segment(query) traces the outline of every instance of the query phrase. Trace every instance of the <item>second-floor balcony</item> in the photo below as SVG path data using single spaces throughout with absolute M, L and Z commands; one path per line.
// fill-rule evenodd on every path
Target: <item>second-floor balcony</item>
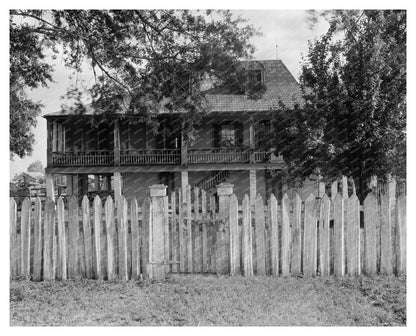
M 221 147 L 219 148 L 192 148 L 187 150 L 173 149 L 144 149 L 112 151 L 108 150 L 98 150 L 70 152 L 52 152 L 51 166 L 55 167 L 100 166 L 124 166 L 147 165 L 177 165 L 210 164 L 255 163 L 269 163 L 283 160 L 282 156 L 274 156 L 274 150 L 268 151 L 245 147 Z

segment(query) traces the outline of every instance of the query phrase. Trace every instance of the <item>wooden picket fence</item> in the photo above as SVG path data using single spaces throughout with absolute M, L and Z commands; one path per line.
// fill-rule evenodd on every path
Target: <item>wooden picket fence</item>
M 261 196 L 256 197 L 254 207 L 246 194 L 240 204 L 234 194 L 207 198 L 205 191 L 188 187 L 183 196 L 180 190 L 168 196 L 149 197 L 139 206 L 135 198 L 129 201 L 122 196 L 115 202 L 109 196 L 103 205 L 98 195 L 91 204 L 85 195 L 80 204 L 75 196 L 66 203 L 60 197 L 56 203 L 49 198 L 43 205 L 38 197 L 33 204 L 29 198 L 24 199 L 19 213 L 14 200 L 10 198 L 10 273 L 12 278 L 30 278 L 35 281 L 83 278 L 114 280 L 128 280 L 152 275 L 152 267 L 158 264 L 167 273 L 205 273 L 255 275 L 274 275 L 335 276 L 367 274 L 406 275 L 406 195 L 402 194 L 396 200 L 388 193 L 383 194 L 379 203 L 375 194 L 369 194 L 361 207 L 356 195 L 347 196 L 338 194 L 317 199 L 312 194 L 304 200 L 294 191 L 285 193 L 279 203 L 273 194 L 265 203 Z M 154 221 L 160 221 L 157 231 Z

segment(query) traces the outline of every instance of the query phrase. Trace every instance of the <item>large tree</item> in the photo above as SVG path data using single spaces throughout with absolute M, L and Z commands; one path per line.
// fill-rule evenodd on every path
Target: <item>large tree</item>
M 86 94 L 92 101 L 91 106 L 97 113 L 106 114 L 121 111 L 142 116 L 148 119 L 162 108 L 171 111 L 186 110 L 181 124 L 192 138 L 194 125 L 205 108 L 201 84 L 208 77 L 217 85 L 225 86 L 230 92 L 241 90 L 241 73 L 238 67 L 238 61 L 249 57 L 254 50 L 248 39 L 258 33 L 240 17 L 235 18 L 227 11 L 144 10 L 11 10 L 10 15 L 10 147 L 11 157 L 15 154 L 21 157 L 31 153 L 34 139 L 32 132 L 41 108 L 40 104 L 28 99 L 25 90 L 48 84 L 52 79 L 52 68 L 47 56 L 62 50 L 65 65 L 80 72 L 88 63 L 95 77 L 95 83 L 82 93 L 77 87 L 68 90 L 68 97 L 75 100 L 66 108 L 74 108 L 81 114 L 85 108 L 82 97 Z
M 300 181 L 312 173 L 317 172 L 328 182 L 342 174 L 353 177 L 358 182 L 362 192 L 364 181 L 373 175 L 384 176 L 389 173 L 401 177 L 405 177 L 406 165 L 406 11 L 398 11 L 366 10 L 364 11 L 335 11 L 323 13 L 329 18 L 330 28 L 325 35 L 310 43 L 308 52 L 304 59 L 300 80 L 303 92 L 304 102 L 291 109 L 282 106 L 276 118 L 277 147 L 287 161 L 289 177 L 292 181 Z

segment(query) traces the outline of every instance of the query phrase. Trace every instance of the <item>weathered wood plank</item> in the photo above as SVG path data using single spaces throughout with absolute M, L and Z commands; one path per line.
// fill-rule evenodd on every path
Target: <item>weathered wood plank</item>
M 334 181 L 331 185 L 331 201 L 333 202 L 335 199 L 338 193 L 338 181 Z
M 10 275 L 12 279 L 16 278 L 19 273 L 18 265 L 18 261 L 20 257 L 19 255 L 17 230 L 17 205 L 14 199 L 10 198 L 9 208 L 10 224 Z
M 201 272 L 201 263 L 200 244 L 201 246 L 200 239 L 200 227 L 198 221 L 200 217 L 199 209 L 199 190 L 198 186 L 193 188 L 194 194 L 194 207 L 193 205 L 194 211 L 195 225 L 193 225 L 193 230 L 194 234 L 193 238 L 194 246 L 193 244 L 194 249 L 193 258 L 193 270 L 196 274 L 197 273 Z
M 118 268 L 119 272 L 118 277 L 121 280 L 128 280 L 127 255 L 127 201 L 123 195 L 118 198 L 117 204 L 117 222 L 118 244 Z
M 396 259 L 397 257 L 396 264 L 396 275 L 405 275 L 407 271 L 406 266 L 407 257 L 406 256 L 407 250 L 406 246 L 407 234 L 407 225 L 406 221 L 407 217 L 406 212 L 406 195 L 402 195 L 397 198 L 396 203 L 396 226 L 397 246 Z
M 67 280 L 67 268 L 66 247 L 66 240 L 65 223 L 64 212 L 65 212 L 63 199 L 59 196 L 57 203 L 57 261 L 56 276 L 57 280 Z
M 174 190 L 171 194 L 171 209 L 172 213 L 171 218 L 171 230 L 172 234 L 171 247 L 172 245 L 171 252 L 171 259 L 174 263 L 172 264 L 171 269 L 173 273 L 177 273 L 180 265 L 175 262 L 179 261 L 178 254 L 178 222 L 176 208 L 176 193 Z
M 55 279 L 55 275 L 54 268 L 55 263 L 53 254 L 53 250 L 55 231 L 55 204 L 52 199 L 48 198 L 45 204 L 45 216 L 44 239 L 43 262 L 43 280 L 50 281 Z
M 114 220 L 114 204 L 113 200 L 111 196 L 106 198 L 105 207 L 105 216 L 106 234 L 107 256 L 107 279 L 110 281 L 114 281 L 116 276 L 115 275 L 114 252 L 114 238 L 116 231 Z
M 239 264 L 238 245 L 238 202 L 237 198 L 234 193 L 230 198 L 229 207 L 230 205 L 229 214 L 229 224 L 230 232 L 229 236 L 230 242 L 229 240 L 230 266 L 230 274 L 233 275 L 237 274 L 237 264 Z
M 193 265 L 192 260 L 193 262 L 192 239 L 192 215 L 191 211 L 192 206 L 191 199 L 191 189 L 190 185 L 187 185 L 186 192 L 186 212 L 185 210 L 186 221 L 186 269 L 188 273 L 192 273 L 193 271 Z
M 136 197 L 133 197 L 130 208 L 131 214 L 130 216 L 131 220 L 131 234 L 132 256 L 132 279 L 138 280 L 140 273 L 140 241 L 139 230 L 138 207 L 138 203 Z
M 301 239 L 301 220 L 302 200 L 300 196 L 297 192 L 294 192 L 292 198 L 293 209 L 293 213 L 291 217 L 292 221 L 292 238 L 291 243 L 292 241 L 291 258 L 291 275 L 299 275 L 301 272 L 301 260 L 302 256 L 301 254 L 302 250 Z
M 29 278 L 30 274 L 30 237 L 31 215 L 31 201 L 29 198 L 25 198 L 22 203 L 21 216 L 20 239 L 21 237 L 21 276 L 26 277 L 24 278 Z
M 345 270 L 344 240 L 344 210 L 345 208 L 344 199 L 342 195 L 338 193 L 335 198 L 334 205 L 334 276 L 344 276 Z
M 89 202 L 88 198 L 85 194 L 81 202 L 82 211 L 82 223 L 83 227 L 84 245 L 85 270 L 85 274 L 88 279 L 93 278 L 93 252 L 92 241 L 91 226 L 90 215 Z
M 390 196 L 389 192 L 388 192 L 381 196 L 381 239 L 380 241 L 381 245 L 380 268 L 380 274 L 393 275 L 392 252 L 392 234 L 391 232 L 392 228 L 391 217 L 392 199 Z
M 366 275 L 372 275 L 377 273 L 377 236 L 376 227 L 378 226 L 378 222 L 379 218 L 378 213 L 379 212 L 378 207 L 377 200 L 374 194 L 369 194 L 364 201 L 364 228 L 365 248 L 364 271 Z
M 278 227 L 278 211 L 277 206 L 278 208 L 277 200 L 273 193 L 271 195 L 268 204 L 269 219 L 271 236 L 270 239 L 270 243 L 271 265 L 271 275 L 276 276 L 279 274 L 279 250 Z
M 282 231 L 281 242 L 281 267 L 282 275 L 285 276 L 289 275 L 290 271 L 290 243 L 291 239 L 290 224 L 289 214 L 290 210 L 290 201 L 287 193 L 285 193 L 282 198 L 282 228 L 281 233 Z
M 179 189 L 178 194 L 179 195 L 178 202 L 179 200 L 178 209 L 178 235 L 179 241 L 178 239 L 179 249 L 179 262 L 180 260 L 179 269 L 180 273 L 184 273 L 185 271 L 185 266 L 186 262 L 185 258 L 186 254 L 185 235 L 184 215 L 183 212 L 183 202 L 182 189 Z
M 252 250 L 252 236 L 251 225 L 252 227 L 251 221 L 252 222 L 251 218 L 250 201 L 249 196 L 245 193 L 242 204 L 243 221 L 242 232 L 242 272 L 244 276 L 253 276 Z
M 354 194 L 346 200 L 346 206 L 347 210 L 346 219 L 346 242 L 347 270 L 347 274 L 352 275 L 360 275 L 360 218 L 359 216 L 360 206 L 358 198 L 356 194 Z
M 256 252 L 256 275 L 266 275 L 265 250 L 265 226 L 264 209 L 264 205 L 263 200 L 260 194 L 258 194 L 255 201 L 255 230 Z
M 97 279 L 102 279 L 103 277 L 101 266 L 101 242 L 102 220 L 102 202 L 98 194 L 94 199 L 94 265 L 93 270 L 94 268 L 94 274 Z
M 210 227 L 210 259 L 209 257 L 210 268 L 209 268 L 211 273 L 216 273 L 217 271 L 217 267 L 216 263 L 217 259 L 216 257 L 217 253 L 217 238 L 216 207 L 216 200 L 214 196 L 213 195 L 210 199 L 210 213 L 212 220 Z
M 329 229 L 330 221 L 330 199 L 325 193 L 321 200 L 320 209 L 320 218 L 319 222 L 320 228 L 319 227 L 320 239 L 320 267 L 322 276 L 330 276 L 330 227 Z
M 32 277 L 33 281 L 42 281 L 42 207 L 40 198 L 36 197 L 34 205 L 34 214 L 33 218 L 34 228 L 34 247 L 33 254 L 34 252 L 33 261 L 33 273 Z
M 303 262 L 303 272 L 305 276 L 312 276 L 316 275 L 317 261 L 317 236 L 316 213 L 316 202 L 315 197 L 311 193 L 305 201 L 304 222 L 304 239 Z
M 344 200 L 348 199 L 349 198 L 348 193 L 348 180 L 346 176 L 342 176 L 342 181 L 341 179 L 342 187 L 342 196 Z
M 77 244 L 79 237 L 79 211 L 78 200 L 76 196 L 72 196 L 69 202 L 68 219 L 68 241 L 69 245 L 68 254 L 68 274 L 69 278 L 74 279 L 78 276 L 79 272 L 78 263 L 78 244 Z
M 207 271 L 208 273 L 208 243 L 207 238 L 208 240 L 207 231 L 207 225 L 205 221 L 202 224 L 202 272 L 206 273 Z M 202 217 L 206 219 L 207 211 L 207 204 L 206 191 L 202 189 L 201 194 L 201 207 Z

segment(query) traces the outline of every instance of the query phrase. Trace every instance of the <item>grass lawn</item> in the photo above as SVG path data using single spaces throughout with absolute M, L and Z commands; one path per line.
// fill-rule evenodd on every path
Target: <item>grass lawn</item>
M 52 325 L 89 326 L 115 325 L 120 326 L 306 326 L 347 326 L 406 325 L 406 279 L 393 277 L 327 278 L 313 278 L 233 277 L 209 275 L 176 275 L 163 282 L 155 283 L 147 281 L 107 282 L 88 280 L 36 283 L 28 281 L 11 281 L 10 286 L 10 325 L 15 326 Z

